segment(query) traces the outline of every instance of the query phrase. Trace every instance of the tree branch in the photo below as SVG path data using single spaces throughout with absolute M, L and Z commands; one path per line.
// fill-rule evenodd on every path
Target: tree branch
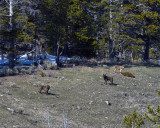
M 10 15 L 1 15 L 0 13 L 0 16 L 4 16 L 11 17 Z
M 7 8 L 4 8 L 0 10 L 1 11 L 3 11 Z
M 3 0 L 8 4 L 10 3 L 6 0 Z
M 13 4 L 18 4 L 19 2 L 19 0 L 15 1 L 14 0 Z
M 19 3 L 19 0 L 15 0 L 17 1 L 13 0 L 13 5 L 15 5 Z M 8 0 L 2 0 L 5 1 L 9 6 L 10 4 Z

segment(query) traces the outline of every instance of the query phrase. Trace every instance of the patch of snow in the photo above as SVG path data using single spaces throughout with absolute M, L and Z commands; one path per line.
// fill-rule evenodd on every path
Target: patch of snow
M 2 55 L 0 55 L 0 60 L 2 60 Z M 7 55 L 4 55 L 4 59 L 7 59 L 6 56 Z
M 4 66 L 9 64 L 9 63 L 8 59 L 0 59 L 0 65 Z
M 27 54 L 23 54 L 25 55 L 21 55 L 17 57 L 20 59 L 16 60 L 16 66 L 31 65 L 35 63 L 36 61 L 32 59 L 33 60 L 28 59 Z M 40 64 L 42 62 L 44 61 L 42 60 L 45 60 L 54 64 L 57 64 L 56 61 L 57 56 L 51 55 L 42 55 L 44 54 L 40 55 L 38 60 Z M 1 54 L 0 56 L 0 68 L 4 67 L 8 67 L 9 63 L 9 60 L 6 58 L 2 60 Z M 70 61 L 74 59 L 71 58 L 62 56 L 59 56 L 60 61 L 62 62 L 66 61 Z M 80 59 L 79 60 L 80 62 Z

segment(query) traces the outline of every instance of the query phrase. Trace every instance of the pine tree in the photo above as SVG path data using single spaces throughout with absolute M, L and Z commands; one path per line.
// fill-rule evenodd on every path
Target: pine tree
M 95 47 L 98 45 L 93 41 L 95 41 L 95 37 L 94 37 L 96 32 L 93 30 L 95 30 L 95 26 L 92 25 L 95 23 L 93 11 L 94 11 L 95 3 L 95 1 L 91 1 L 83 0 L 84 1 L 78 0 L 71 0 L 69 6 L 68 10 L 68 14 L 69 30 L 68 28 L 69 34 L 69 39 L 71 39 L 70 41 L 72 44 L 71 51 L 72 49 L 73 54 L 75 53 L 81 56 L 95 56 Z
M 145 118 L 151 122 L 153 124 L 157 124 L 160 128 L 160 106 L 158 105 L 156 112 L 148 105 L 147 107 L 148 111 L 148 115 L 146 112 L 145 114 Z M 160 97 L 160 91 L 159 89 L 158 94 Z
M 14 62 L 16 57 L 19 53 L 19 49 L 15 49 L 18 48 L 15 46 L 22 44 L 26 44 L 29 42 L 33 42 L 34 35 L 35 29 L 35 24 L 31 22 L 29 22 L 28 11 L 29 10 L 24 10 L 23 7 L 27 6 L 27 2 L 25 1 L 18 2 L 20 1 L 15 2 L 14 0 L 4 0 L 0 5 L 5 9 L 1 10 L 0 9 L 0 13 L 1 17 L 3 17 L 0 21 L 2 26 L 0 30 L 1 36 L 1 41 L 2 39 L 5 43 L 6 42 L 4 46 L 2 43 L 1 48 L 3 52 L 5 50 L 3 50 L 4 48 L 7 53 L 8 51 L 9 67 L 12 68 L 13 68 L 15 64 L 15 62 Z M 31 8 L 29 11 L 32 12 Z
M 54 54 L 56 54 L 58 48 L 62 53 L 67 50 L 64 48 L 68 48 L 70 52 L 67 52 L 69 56 L 74 54 L 82 56 L 94 56 L 95 54 L 95 50 L 96 44 L 94 44 L 94 39 L 95 41 L 94 34 L 94 29 L 95 27 L 92 22 L 94 22 L 92 15 L 92 7 L 94 6 L 94 2 L 85 0 L 84 1 L 78 0 L 65 0 L 51 2 L 46 0 L 44 0 L 43 5 L 44 6 L 42 10 L 43 10 L 45 14 L 45 18 L 47 22 L 46 27 L 48 39 L 48 45 L 50 50 L 55 51 Z
M 136 110 L 135 108 L 132 112 L 132 115 L 128 114 L 128 115 L 124 117 L 123 121 L 125 128 L 140 128 L 144 123 L 143 118 L 142 120 L 142 115 L 136 112 Z
M 62 51 L 64 47 L 65 43 L 67 43 L 67 37 L 66 33 L 67 27 L 67 15 L 68 1 L 66 0 L 57 0 L 53 1 L 47 0 L 43 0 L 42 5 L 41 11 L 42 11 L 44 18 L 46 21 L 45 28 L 47 32 L 47 37 L 48 39 L 47 44 L 49 47 L 48 49 L 50 53 L 56 54 L 57 56 L 57 63 L 58 67 L 60 65 L 59 60 L 60 51 Z
M 138 47 L 138 50 L 143 52 L 140 52 L 134 51 L 138 53 L 135 54 L 141 54 L 143 58 L 144 61 L 148 61 L 149 59 L 149 51 L 152 46 L 153 48 L 153 45 L 158 43 L 159 38 L 158 33 L 159 35 L 159 15 L 158 11 L 159 9 L 158 7 L 159 3 L 157 2 L 141 0 L 136 2 L 134 1 L 130 2 L 129 0 L 124 0 L 125 3 L 122 9 L 123 9 L 124 14 L 121 18 L 120 20 L 123 27 L 123 32 L 124 34 L 120 36 L 121 38 L 126 37 L 128 37 L 128 42 L 130 39 L 130 44 L 129 42 L 128 46 L 132 46 L 132 49 L 134 49 Z

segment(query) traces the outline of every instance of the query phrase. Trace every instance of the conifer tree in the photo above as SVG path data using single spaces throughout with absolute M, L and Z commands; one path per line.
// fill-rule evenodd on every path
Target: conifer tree
M 144 123 L 143 118 L 142 120 L 142 115 L 136 112 L 136 110 L 135 108 L 132 112 L 132 115 L 128 114 L 128 115 L 124 117 L 123 122 L 125 126 L 125 128 L 140 128 Z
M 120 18 L 121 24 L 123 30 L 122 30 L 124 34 L 119 37 L 123 38 L 126 37 L 131 41 L 128 45 L 128 46 L 132 46 L 132 49 L 139 48 L 137 49 L 141 52 L 137 52 L 137 54 L 141 54 L 143 58 L 144 61 L 148 61 L 149 59 L 149 51 L 152 46 L 158 42 L 159 38 L 158 33 L 159 35 L 159 17 L 158 8 L 159 4 L 158 2 L 148 1 L 143 0 L 135 1 L 124 0 L 125 3 L 122 9 L 123 9 L 124 15 Z M 144 49 L 143 51 L 141 50 Z
M 29 18 L 27 15 L 28 12 L 32 13 L 32 11 L 29 7 L 27 8 L 31 10 L 28 10 L 24 7 L 28 6 L 28 5 L 27 1 L 23 1 L 7 0 L 3 0 L 0 5 L 3 8 L 0 12 L 1 20 L 0 18 L 1 28 L 0 30 L 1 34 L 1 40 L 4 40 L 5 43 L 6 41 L 5 45 L 3 44 L 1 45 L 3 50 L 3 48 L 8 52 L 9 66 L 11 68 L 13 68 L 15 64 L 15 61 L 16 55 L 19 49 L 16 50 L 16 45 L 25 43 L 26 44 L 28 42 L 33 42 L 33 39 L 35 27 L 34 23 L 30 22 L 29 23 Z M 5 40 L 7 39 L 9 39 L 10 40 Z
M 148 105 L 147 107 L 148 111 L 148 115 L 146 112 L 145 114 L 145 118 L 151 122 L 151 123 L 155 125 L 156 123 L 160 128 L 160 106 L 158 105 L 156 112 Z M 158 94 L 160 97 L 160 91 L 159 89 Z
M 82 56 L 92 56 L 94 55 L 95 47 L 96 44 L 93 43 L 94 39 L 94 30 L 95 26 L 93 26 L 92 8 L 94 5 L 94 1 L 90 1 L 84 0 L 85 1 L 77 0 L 65 0 L 51 2 L 46 0 L 44 0 L 43 3 L 44 6 L 42 10 L 44 11 L 45 15 L 48 14 L 45 17 L 46 21 L 47 21 L 46 25 L 47 35 L 49 40 L 48 41 L 48 45 L 50 49 L 55 51 L 54 53 L 55 55 L 57 51 L 56 51 L 58 47 L 57 42 L 60 42 L 59 48 L 61 52 L 67 46 L 69 46 L 70 51 L 68 55 L 71 55 L 76 54 Z M 90 5 L 92 4 L 93 6 Z M 48 12 L 49 12 L 51 13 L 47 13 Z
M 95 41 L 95 37 L 94 37 L 96 32 L 93 30 L 95 30 L 95 26 L 92 25 L 95 23 L 93 11 L 94 11 L 95 3 L 95 1 L 83 0 L 84 1 L 78 0 L 71 0 L 69 6 L 68 10 L 68 14 L 69 30 L 69 37 L 71 40 L 73 36 L 74 38 L 69 42 L 72 42 L 72 46 L 71 49 L 73 52 L 74 54 L 75 52 L 79 55 L 84 56 L 94 56 L 95 54 L 95 47 L 97 47 L 97 44 L 93 41 Z
M 65 43 L 67 42 L 67 37 L 66 33 L 67 27 L 67 16 L 68 0 L 54 0 L 56 1 L 43 0 L 42 5 L 43 3 L 41 10 L 44 16 L 44 18 L 46 21 L 45 28 L 47 32 L 47 35 L 48 39 L 47 43 L 49 47 L 49 52 L 57 55 L 57 64 L 59 67 L 59 59 L 60 51 L 62 51 Z M 52 51 L 54 52 L 51 52 Z

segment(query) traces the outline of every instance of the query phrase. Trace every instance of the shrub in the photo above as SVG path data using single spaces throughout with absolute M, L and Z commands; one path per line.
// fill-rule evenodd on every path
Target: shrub
M 148 114 L 145 113 L 145 118 L 150 121 L 151 123 L 160 125 L 160 108 L 158 104 L 158 106 L 156 112 L 154 112 L 154 110 L 148 104 L 147 109 L 148 109 Z M 148 114 L 150 114 L 148 115 Z M 150 116 L 149 116 L 150 115 Z M 159 127 L 160 127 L 160 126 Z
M 0 69 L 0 77 L 3 77 L 4 76 L 4 72 L 3 69 Z
M 41 77 L 45 77 L 47 75 L 45 73 L 41 71 L 40 74 Z
M 144 122 L 142 118 L 141 114 L 137 113 L 135 108 L 132 112 L 132 115 L 128 114 L 128 115 L 124 117 L 123 122 L 126 128 L 140 128 L 141 126 L 142 124 L 143 126 Z
M 14 66 L 13 70 L 15 75 L 18 75 L 19 73 L 19 72 L 18 68 L 15 68 Z
M 12 69 L 8 68 L 3 68 L 2 71 L 5 76 L 7 76 L 14 75 L 14 71 Z
M 43 67 L 45 70 L 50 69 L 57 69 L 57 65 L 54 63 L 48 61 L 44 61 Z
M 46 76 L 49 77 L 54 77 L 54 74 L 51 72 L 46 72 Z
M 26 70 L 26 74 L 29 74 L 30 75 L 34 73 L 34 69 L 32 68 L 30 68 Z
M 22 68 L 20 70 L 21 75 L 22 74 L 26 74 L 26 69 Z
M 147 113 L 145 113 L 145 118 L 150 121 L 151 123 L 153 123 L 153 124 L 158 124 L 159 125 L 159 128 L 160 128 L 160 106 L 158 105 L 156 112 L 154 112 L 154 110 L 148 104 L 147 109 L 148 109 L 148 114 Z M 158 91 L 158 94 L 160 96 L 160 90 Z M 149 115 L 148 115 L 149 114 Z

